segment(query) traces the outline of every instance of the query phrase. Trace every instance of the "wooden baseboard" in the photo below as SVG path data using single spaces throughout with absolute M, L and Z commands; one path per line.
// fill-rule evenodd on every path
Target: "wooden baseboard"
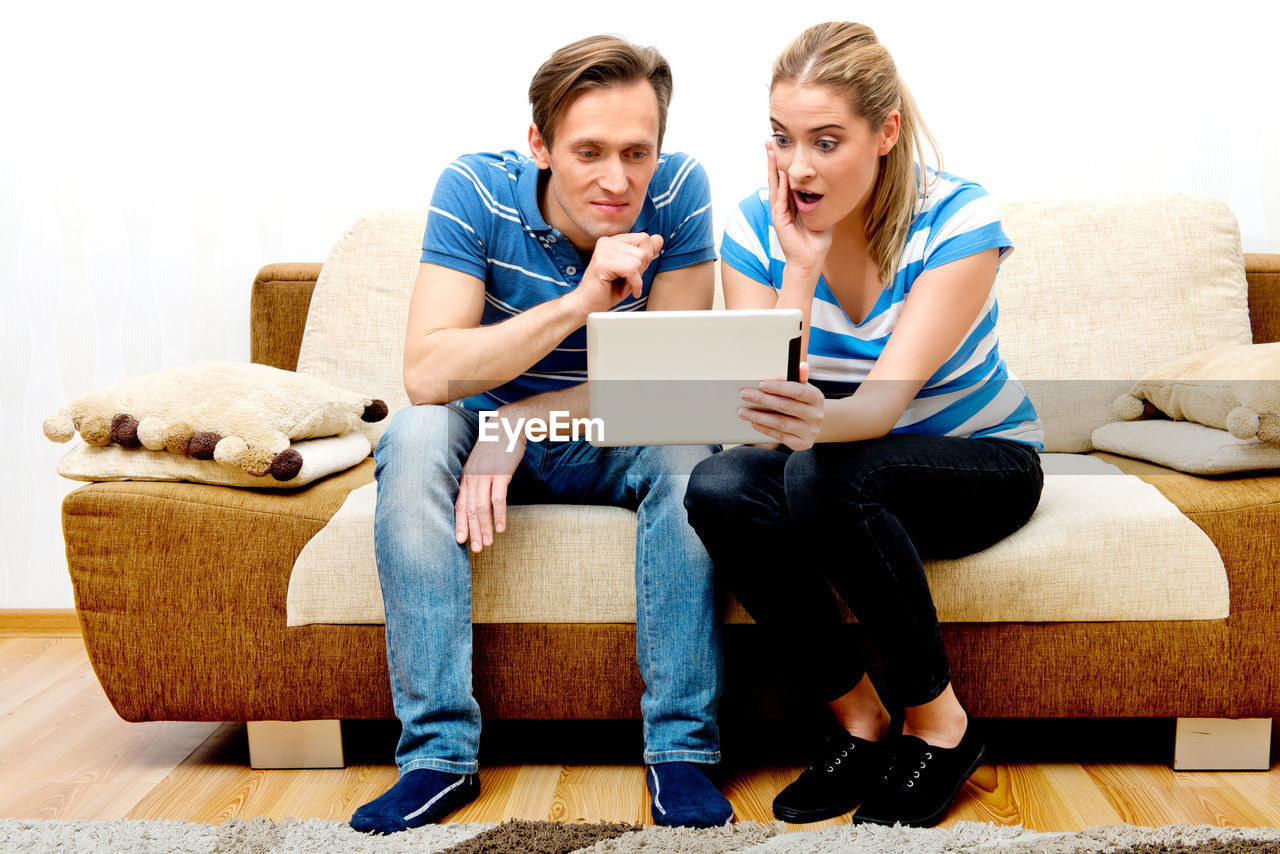
M 75 609 L 0 609 L 0 637 L 81 637 L 81 628 Z

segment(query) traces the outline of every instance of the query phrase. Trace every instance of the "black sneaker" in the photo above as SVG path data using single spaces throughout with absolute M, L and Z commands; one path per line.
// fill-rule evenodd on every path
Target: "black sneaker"
M 821 755 L 794 781 L 780 792 L 773 801 L 773 813 L 778 819 L 792 823 L 810 823 L 835 817 L 853 810 L 870 792 L 887 771 L 889 754 L 883 741 L 868 741 L 842 731 L 827 737 Z
M 889 770 L 880 784 L 852 817 L 853 823 L 896 824 L 917 827 L 932 827 L 944 818 L 953 800 L 965 782 L 980 767 L 985 749 L 970 725 L 960 743 L 954 748 L 941 748 L 930 745 L 918 737 L 903 734 L 888 744 L 891 757 Z

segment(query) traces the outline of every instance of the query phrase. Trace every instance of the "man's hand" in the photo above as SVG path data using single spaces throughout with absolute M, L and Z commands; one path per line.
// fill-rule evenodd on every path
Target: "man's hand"
M 502 434 L 498 441 L 477 441 L 462 470 L 455 508 L 455 535 L 458 543 L 463 544 L 470 540 L 472 552 L 478 553 L 485 547 L 493 544 L 495 534 L 505 532 L 508 487 L 523 457 L 526 441 L 524 434 L 520 432 L 513 446 L 508 450 L 509 438 Z
M 741 394 L 743 400 L 762 409 L 743 408 L 739 412 L 739 417 L 751 423 L 754 429 L 795 451 L 806 450 L 814 444 L 821 430 L 825 409 L 825 400 L 821 391 L 808 382 L 809 369 L 807 362 L 801 362 L 799 369 L 800 382 L 778 381 L 762 381 L 757 388 L 744 388 Z
M 598 311 L 606 311 L 630 294 L 638 298 L 643 292 L 643 273 L 661 250 L 663 243 L 662 236 L 642 233 L 631 233 L 601 238 L 597 241 L 589 264 L 580 283 L 571 295 L 583 314 Z

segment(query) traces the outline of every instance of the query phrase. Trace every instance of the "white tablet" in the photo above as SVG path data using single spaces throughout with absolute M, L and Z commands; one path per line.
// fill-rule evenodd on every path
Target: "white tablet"
M 595 429 L 590 432 L 591 445 L 606 446 L 765 442 L 770 440 L 736 415 L 744 404 L 740 390 L 766 379 L 798 379 L 802 313 L 797 309 L 747 310 L 602 312 L 589 314 L 587 328 L 589 415 Z

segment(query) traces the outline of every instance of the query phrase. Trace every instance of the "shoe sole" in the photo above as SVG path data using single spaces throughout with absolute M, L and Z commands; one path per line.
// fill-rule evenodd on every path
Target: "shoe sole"
M 946 815 L 959 791 L 981 765 L 985 757 L 985 746 L 981 746 L 975 759 L 948 796 L 940 809 L 927 816 L 909 819 L 897 818 L 888 820 L 874 817 L 861 817 L 855 813 L 851 818 L 852 823 L 863 823 L 885 825 L 901 824 L 910 827 L 932 827 L 938 824 Z
M 861 803 L 863 799 L 855 799 L 850 801 L 819 810 L 805 810 L 773 805 L 772 810 L 775 817 L 785 822 L 798 824 L 818 822 L 843 815 L 853 810 Z

